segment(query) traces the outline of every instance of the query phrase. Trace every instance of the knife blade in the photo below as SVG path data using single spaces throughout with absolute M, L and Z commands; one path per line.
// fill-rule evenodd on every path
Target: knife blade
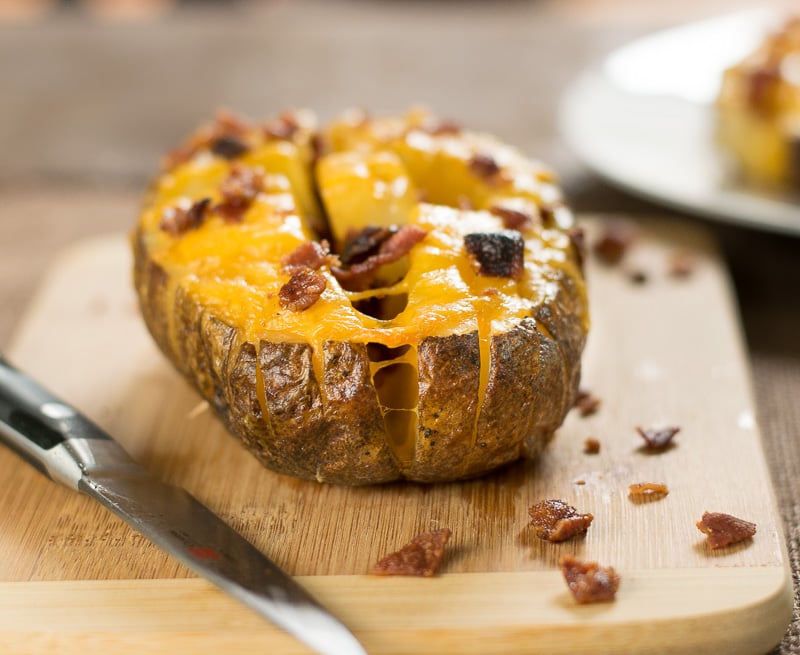
M 112 437 L 68 404 L 59 399 L 0 355 L 0 440 L 51 479 L 94 499 L 189 568 L 300 640 L 316 652 L 325 655 L 367 655 L 362 646 L 345 626 L 317 602 L 306 590 L 249 542 L 183 489 L 157 480 L 130 457 Z

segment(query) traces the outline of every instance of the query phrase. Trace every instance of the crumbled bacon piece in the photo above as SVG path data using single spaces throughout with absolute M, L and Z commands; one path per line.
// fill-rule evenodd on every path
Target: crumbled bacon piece
M 327 281 L 324 276 L 309 269 L 305 268 L 292 275 L 287 283 L 283 285 L 279 291 L 279 302 L 282 307 L 296 312 L 303 311 L 312 306 L 319 298 L 327 286 Z
M 282 140 L 288 140 L 292 138 L 299 128 L 299 125 L 295 116 L 290 113 L 284 113 L 276 119 L 271 121 L 264 125 L 263 132 L 267 138 Z
M 603 230 L 594 245 L 593 249 L 595 254 L 603 261 L 608 264 L 615 264 L 619 262 L 637 237 L 637 230 L 634 224 L 629 221 L 622 219 L 615 219 L 605 224 Z
M 596 562 L 583 562 L 570 555 L 565 555 L 560 558 L 559 565 L 568 587 L 576 601 L 581 604 L 610 601 L 614 600 L 615 596 L 620 584 L 620 578 L 612 567 L 602 567 Z
M 707 542 L 711 549 L 717 549 L 740 542 L 753 536 L 756 532 L 756 524 L 724 513 L 710 512 L 704 512 L 701 520 L 696 523 L 697 528 L 707 535 Z
M 159 227 L 173 236 L 178 236 L 192 229 L 198 228 L 205 220 L 210 202 L 211 198 L 205 198 L 196 201 L 187 209 L 179 207 L 171 207 L 166 209 L 163 214 L 160 222 Z
M 695 263 L 693 258 L 687 251 L 679 250 L 672 253 L 669 259 L 668 271 L 671 276 L 683 278 L 688 277 L 694 270 Z
M 596 454 L 600 453 L 601 445 L 600 441 L 592 437 L 588 437 L 584 442 L 584 447 L 583 452 L 587 454 Z
M 659 483 L 644 482 L 642 483 L 636 483 L 629 485 L 629 499 L 636 501 L 647 501 L 660 499 L 668 495 L 669 491 L 667 485 Z
M 431 577 L 436 573 L 440 566 L 443 558 L 445 546 L 451 535 L 451 529 L 444 528 L 439 530 L 424 532 L 417 536 L 399 550 L 386 556 L 373 565 L 371 573 L 375 575 L 398 575 Z
M 647 273 L 644 271 L 639 269 L 635 269 L 628 272 L 628 277 L 631 282 L 635 284 L 641 285 L 646 283 L 648 279 Z
M 339 281 L 349 289 L 367 288 L 371 282 L 375 271 L 382 266 L 395 261 L 408 254 L 413 247 L 424 239 L 427 231 L 415 225 L 404 225 L 401 229 L 367 227 L 350 241 L 345 247 L 341 257 L 343 266 L 332 267 L 332 271 Z
M 479 153 L 473 156 L 470 160 L 468 165 L 471 172 L 477 176 L 487 180 L 492 180 L 500 173 L 501 169 L 493 157 L 489 155 Z
M 489 210 L 493 215 L 497 216 L 502 220 L 503 224 L 506 229 L 511 229 L 520 231 L 529 227 L 534 224 L 534 217 L 530 214 L 526 212 L 498 205 L 493 205 Z
M 189 137 L 186 142 L 168 153 L 162 162 L 163 169 L 169 170 L 192 159 L 196 153 L 211 146 L 225 137 L 229 137 L 241 142 L 249 129 L 249 125 L 245 120 L 228 110 L 221 109 L 216 112 L 214 123 L 202 127 Z
M 638 426 L 636 429 L 640 436 L 645 440 L 645 444 L 644 449 L 652 451 L 663 451 L 671 447 L 673 437 L 680 431 L 680 427 L 674 426 L 667 426 L 669 427 L 644 429 Z
M 223 200 L 213 208 L 218 213 L 228 222 L 237 222 L 241 221 L 245 213 L 254 199 L 264 188 L 264 178 L 262 174 L 253 168 L 234 162 L 229 175 L 221 184 L 220 190 Z
M 588 513 L 582 514 L 578 513 L 576 509 L 562 500 L 544 500 L 530 507 L 528 511 L 536 535 L 543 540 L 558 542 L 566 540 L 578 535 L 585 534 L 593 520 L 593 515 Z
M 228 159 L 234 159 L 241 156 L 249 150 L 249 146 L 243 141 L 237 137 L 230 135 L 222 135 L 211 143 L 210 149 L 213 154 Z
M 322 266 L 331 261 L 331 257 L 329 245 L 325 239 L 320 242 L 311 241 L 302 243 L 292 252 L 282 258 L 281 262 L 283 272 L 293 274 L 305 269 L 317 270 Z
M 588 390 L 584 389 L 579 389 L 576 397 L 575 406 L 579 409 L 580 416 L 584 417 L 589 416 L 597 412 L 601 404 L 601 399 L 593 394 Z
M 515 279 L 519 279 L 522 275 L 524 268 L 524 241 L 518 231 L 504 230 L 499 232 L 467 234 L 464 238 L 465 247 L 468 254 L 475 262 L 478 274 L 484 276 L 505 277 Z

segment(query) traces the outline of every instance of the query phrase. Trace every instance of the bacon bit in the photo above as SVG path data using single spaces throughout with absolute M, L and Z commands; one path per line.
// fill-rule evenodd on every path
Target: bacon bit
M 583 452 L 587 454 L 596 454 L 600 453 L 601 445 L 600 441 L 592 437 L 588 437 L 584 442 L 584 447 Z
M 544 500 L 530 507 L 528 511 L 535 533 L 540 539 L 555 542 L 560 542 L 571 538 L 577 535 L 585 534 L 593 520 L 593 515 L 588 513 L 584 514 L 579 514 L 576 509 L 562 500 Z
M 345 267 L 333 267 L 332 271 L 339 281 L 347 284 L 347 289 L 367 288 L 372 280 L 372 274 L 381 266 L 396 261 L 408 253 L 414 246 L 425 238 L 427 231 L 415 225 L 405 225 L 398 230 L 394 228 L 382 228 L 368 227 L 354 237 L 353 241 L 358 241 L 363 238 L 365 244 L 354 246 L 351 250 L 346 246 L 341 258 Z M 362 261 L 354 261 L 356 257 L 361 257 L 367 255 Z M 374 252 L 376 239 L 379 245 L 377 253 Z
M 679 250 L 672 253 L 669 259 L 669 274 L 674 277 L 685 278 L 692 274 L 696 265 L 693 257 L 688 252 Z
M 473 156 L 470 160 L 468 164 L 470 171 L 477 176 L 487 180 L 492 180 L 500 173 L 501 169 L 493 157 L 480 153 Z
M 415 537 L 398 551 L 386 556 L 373 565 L 371 573 L 375 575 L 398 575 L 431 577 L 437 572 L 442 562 L 445 546 L 451 535 L 451 529 L 444 528 L 438 530 L 425 532 Z
M 579 226 L 574 226 L 568 231 L 568 236 L 571 243 L 576 252 L 578 263 L 582 270 L 587 254 L 587 250 L 585 232 L 583 228 Z
M 669 491 L 666 484 L 645 482 L 643 483 L 636 483 L 629 485 L 629 498 L 635 502 L 658 500 L 668 495 Z
M 593 248 L 595 254 L 603 261 L 607 264 L 615 264 L 619 262 L 637 237 L 638 231 L 634 224 L 629 221 L 622 219 L 616 219 L 606 223 L 600 236 Z
M 244 215 L 252 202 L 264 188 L 264 178 L 261 173 L 250 167 L 234 162 L 229 175 L 221 184 L 220 189 L 223 200 L 212 209 L 218 213 L 228 222 L 238 222 L 242 220 Z
M 519 279 L 522 275 L 524 268 L 524 242 L 519 232 L 511 230 L 504 230 L 500 232 L 488 233 L 477 233 L 467 234 L 464 238 L 466 251 L 475 263 L 478 275 Z
M 614 600 L 615 596 L 620 584 L 620 578 L 612 567 L 602 567 L 596 562 L 582 562 L 570 555 L 563 555 L 559 561 L 559 566 L 567 584 L 576 601 L 581 604 L 610 601 Z
M 205 198 L 196 201 L 187 209 L 179 207 L 173 207 L 165 209 L 160 222 L 159 227 L 173 236 L 178 236 L 192 229 L 197 229 L 204 222 L 211 199 L 209 198 Z
M 213 154 L 226 159 L 235 159 L 247 152 L 250 148 L 247 144 L 238 138 L 230 135 L 223 135 L 212 142 L 210 149 Z
M 497 205 L 494 205 L 488 209 L 490 213 L 501 218 L 503 224 L 506 229 L 511 229 L 521 231 L 528 228 L 534 224 L 534 217 L 529 213 Z
M 648 279 L 647 275 L 644 271 L 640 270 L 633 270 L 628 273 L 629 280 L 635 284 L 641 285 L 646 283 Z
M 704 512 L 701 521 L 696 523 L 697 528 L 707 535 L 707 542 L 710 548 L 717 549 L 740 542 L 753 536 L 756 532 L 756 524 L 724 513 L 710 512 Z
M 327 286 L 327 280 L 324 276 L 309 269 L 305 268 L 293 275 L 287 283 L 283 285 L 279 291 L 279 300 L 281 307 L 297 312 L 306 310 L 317 301 Z
M 576 397 L 575 406 L 579 409 L 580 416 L 585 417 L 595 414 L 598 410 L 601 404 L 601 399 L 593 394 L 588 390 L 584 389 L 579 389 Z
M 654 429 L 644 429 L 638 426 L 636 429 L 639 434 L 646 442 L 644 448 L 651 451 L 664 451 L 671 447 L 673 437 L 680 431 L 680 427 L 674 426 L 669 426 L 664 428 Z
M 325 239 L 320 242 L 311 241 L 300 244 L 294 251 L 283 257 L 281 261 L 283 273 L 293 274 L 305 269 L 317 270 L 325 264 L 330 262 L 332 258 L 330 252 L 329 243 Z
M 265 124 L 263 128 L 264 135 L 268 138 L 280 140 L 290 140 L 299 128 L 296 117 L 290 113 L 284 113 L 276 119 Z
M 221 108 L 216 113 L 214 122 L 199 129 L 187 139 L 185 143 L 174 149 L 163 158 L 162 163 L 163 170 L 171 170 L 179 165 L 192 159 L 196 153 L 210 146 L 224 137 L 229 137 L 241 142 L 250 128 L 248 122 L 232 112 Z
M 233 136 L 243 137 L 251 128 L 250 123 L 244 118 L 232 111 L 224 108 L 219 108 L 215 114 L 215 127 L 221 134 L 225 134 Z

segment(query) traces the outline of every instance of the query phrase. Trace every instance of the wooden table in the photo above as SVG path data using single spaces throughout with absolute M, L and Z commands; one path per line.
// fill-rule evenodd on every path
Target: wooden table
M 32 23 L 0 24 L 0 297 L 0 347 L 8 341 L 19 316 L 54 254 L 84 236 L 128 230 L 134 218 L 139 196 L 165 145 L 176 141 L 221 104 L 254 116 L 264 116 L 288 106 L 310 106 L 326 117 L 354 103 L 378 112 L 399 110 L 420 101 L 466 125 L 490 131 L 551 163 L 559 171 L 574 206 L 579 210 L 655 214 L 665 211 L 610 188 L 591 176 L 563 145 L 555 129 L 558 96 L 577 72 L 616 45 L 650 30 L 747 5 L 719 0 L 678 0 L 658 6 L 631 0 L 503 1 L 490 3 L 319 1 L 227 3 L 223 12 L 206 5 L 186 6 L 152 23 L 131 25 L 93 23 L 64 9 Z M 719 240 L 733 276 L 748 344 L 759 416 L 793 562 L 799 561 L 800 541 L 800 343 L 800 239 L 772 235 L 703 221 Z M 778 653 L 800 652 L 800 620 L 797 615 Z

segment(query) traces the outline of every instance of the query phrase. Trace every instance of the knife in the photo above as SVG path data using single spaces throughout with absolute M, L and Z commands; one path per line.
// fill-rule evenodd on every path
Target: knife
M 0 440 L 51 479 L 93 498 L 186 566 L 291 634 L 321 655 L 366 655 L 364 649 L 348 629 L 287 574 L 186 491 L 155 479 L 129 456 L 109 435 L 72 407 L 56 397 L 0 356 Z

